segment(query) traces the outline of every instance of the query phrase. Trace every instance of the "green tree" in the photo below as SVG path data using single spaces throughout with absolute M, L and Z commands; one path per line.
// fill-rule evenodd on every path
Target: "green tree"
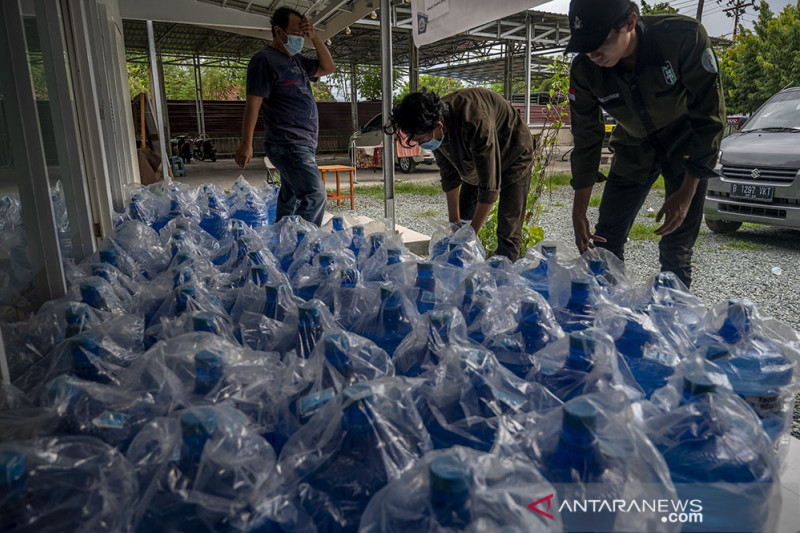
M 443 96 L 452 92 L 466 87 L 465 83 L 460 79 L 431 75 L 421 75 L 419 78 L 419 88 L 426 88 L 439 96 Z M 395 98 L 395 102 L 400 100 L 410 93 L 410 82 L 406 81 L 403 85 L 400 91 Z
M 800 50 L 800 1 L 794 5 L 787 5 L 776 18 L 766 2 L 762 1 L 759 11 L 759 16 L 752 31 L 744 29 L 737 36 L 733 45 L 721 53 L 720 69 L 726 96 L 726 105 L 729 113 L 749 113 L 755 111 L 762 103 L 776 92 L 787 86 L 800 84 L 800 63 L 797 52 L 786 52 Z
M 654 3 L 652 6 L 647 3 L 646 0 L 642 0 L 642 6 L 641 11 L 643 15 L 666 14 L 678 13 L 678 10 L 671 6 L 670 6 L 668 2 L 664 2 Z

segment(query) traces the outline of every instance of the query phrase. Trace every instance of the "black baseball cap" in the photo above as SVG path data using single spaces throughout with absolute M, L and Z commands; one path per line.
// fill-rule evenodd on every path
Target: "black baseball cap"
M 632 0 L 572 0 L 569 9 L 569 19 L 571 36 L 566 48 L 566 52 L 588 53 L 598 49 L 606 39 L 615 23 L 624 16 Z

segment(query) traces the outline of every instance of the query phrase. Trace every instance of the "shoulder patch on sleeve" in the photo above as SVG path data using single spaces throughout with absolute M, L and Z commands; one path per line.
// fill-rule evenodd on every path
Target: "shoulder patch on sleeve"
M 718 68 L 717 61 L 714 53 L 711 48 L 706 48 L 702 54 L 701 61 L 703 68 L 707 71 L 711 73 L 718 73 Z

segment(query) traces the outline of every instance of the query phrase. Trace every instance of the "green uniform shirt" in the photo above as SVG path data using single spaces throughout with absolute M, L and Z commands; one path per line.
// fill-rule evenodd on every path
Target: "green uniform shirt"
M 602 144 L 605 133 L 601 107 L 618 122 L 609 141 L 614 153 L 610 171 L 629 180 L 644 183 L 653 167 L 660 166 L 663 173 L 678 177 L 687 171 L 697 178 L 712 177 L 726 118 L 724 100 L 716 58 L 705 29 L 694 19 L 677 15 L 641 16 L 637 25 L 638 43 L 635 70 L 627 73 L 617 68 L 605 68 L 595 65 L 586 54 L 579 54 L 571 64 L 570 101 L 574 150 L 571 157 L 572 188 L 579 189 L 591 186 L 603 178 L 599 171 Z
M 433 152 L 440 172 L 443 191 L 447 192 L 460 186 L 462 181 L 478 187 L 478 202 L 490 204 L 495 202 L 499 195 L 503 173 L 522 159 L 533 162 L 533 137 L 517 111 L 504 99 L 493 91 L 480 88 L 457 90 L 441 99 L 449 105 L 449 114 L 444 121 L 446 128 L 442 145 Z

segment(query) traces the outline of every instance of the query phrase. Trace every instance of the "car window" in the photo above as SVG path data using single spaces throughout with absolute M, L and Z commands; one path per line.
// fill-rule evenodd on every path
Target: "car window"
M 366 132 L 375 131 L 381 129 L 382 124 L 382 115 L 378 115 L 374 117 L 364 126 L 363 131 Z
M 776 95 L 771 99 L 750 118 L 741 131 L 749 131 L 767 128 L 800 128 L 800 91 L 792 91 L 785 93 Z

